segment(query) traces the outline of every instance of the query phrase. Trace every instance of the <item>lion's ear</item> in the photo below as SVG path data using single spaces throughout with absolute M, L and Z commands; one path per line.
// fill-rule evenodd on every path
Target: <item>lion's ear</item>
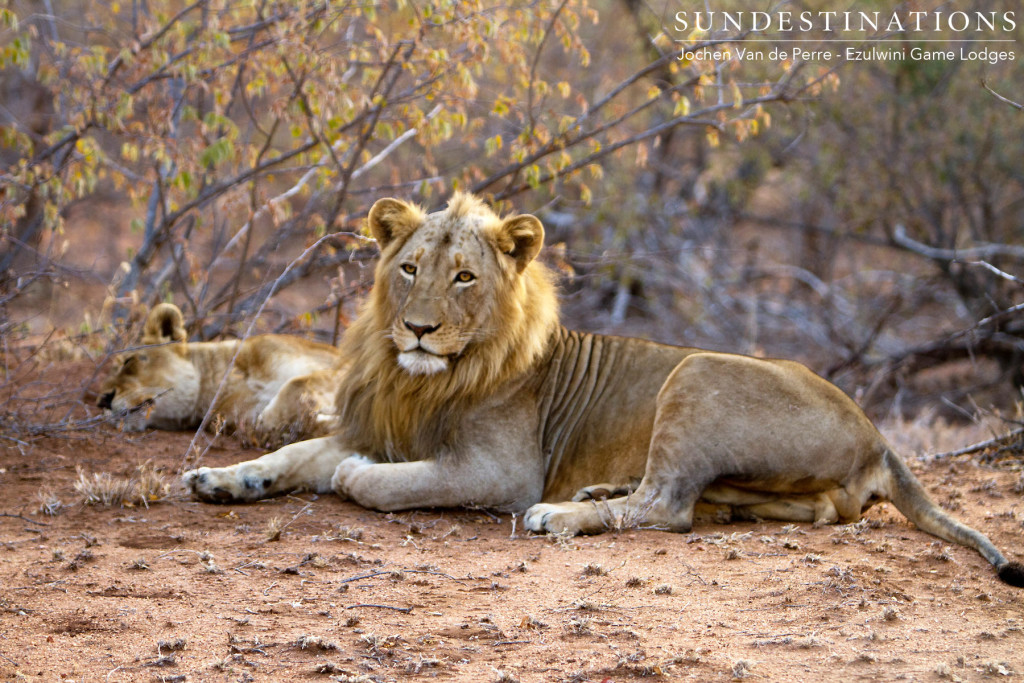
M 503 222 L 498 235 L 498 246 L 501 251 L 515 259 L 518 272 L 522 272 L 526 267 L 538 254 L 543 244 L 544 236 L 544 229 L 539 219 L 529 214 L 508 217 Z
M 143 344 L 154 344 L 174 342 L 183 342 L 187 339 L 187 335 L 182 314 L 179 308 L 173 304 L 167 303 L 161 303 L 154 307 L 147 317 L 142 340 Z
M 423 211 L 417 207 L 401 200 L 390 198 L 377 200 L 370 210 L 367 221 L 372 235 L 376 240 L 381 251 L 394 240 L 409 234 L 422 224 L 424 217 Z

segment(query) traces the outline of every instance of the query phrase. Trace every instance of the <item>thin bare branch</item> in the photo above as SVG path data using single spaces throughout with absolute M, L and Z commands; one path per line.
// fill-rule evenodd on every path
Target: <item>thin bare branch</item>
M 981 244 L 960 249 L 947 249 L 930 246 L 917 241 L 907 235 L 905 227 L 901 224 L 897 224 L 894 229 L 892 237 L 894 243 L 908 250 L 933 260 L 944 261 L 969 260 L 981 260 L 996 257 L 1007 257 L 1024 260 L 1024 246 L 1004 244 Z
M 998 100 L 1013 107 L 1019 111 L 1024 110 L 1024 105 L 1020 104 L 1001 95 L 991 88 L 984 79 L 981 82 L 982 87 Z

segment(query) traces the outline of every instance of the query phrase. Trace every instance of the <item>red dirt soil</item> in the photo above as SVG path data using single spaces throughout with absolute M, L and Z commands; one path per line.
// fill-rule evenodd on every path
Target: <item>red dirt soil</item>
M 915 529 L 889 504 L 874 507 L 860 524 L 819 528 L 779 523 L 700 523 L 690 535 L 641 529 L 573 539 L 524 535 L 513 517 L 480 511 L 423 511 L 381 515 L 328 495 L 299 494 L 247 505 L 209 505 L 190 501 L 176 483 L 192 434 L 161 432 L 128 435 L 107 424 L 89 431 L 41 439 L 24 446 L 0 440 L 0 479 L 7 494 L 0 519 L 0 672 L 3 680 L 84 681 L 533 681 L 732 680 L 995 680 L 1024 675 L 1024 590 L 1005 586 L 976 552 L 946 544 Z M 983 531 L 1013 560 L 1024 560 L 1021 460 L 996 467 L 963 458 L 912 465 L 934 497 L 961 519 Z M 129 477 L 147 460 L 175 484 L 170 498 L 135 507 L 83 505 L 74 485 L 81 471 Z M 223 436 L 201 460 L 204 465 L 224 465 L 260 455 Z M 899 424 L 886 432 L 892 439 L 918 438 L 919 426 Z M 67 505 L 54 516 L 39 510 L 47 491 Z M 986 435 L 961 431 L 950 437 L 961 446 Z

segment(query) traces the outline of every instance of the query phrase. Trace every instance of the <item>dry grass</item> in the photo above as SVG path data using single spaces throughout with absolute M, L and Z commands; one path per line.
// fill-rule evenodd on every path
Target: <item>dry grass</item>
M 149 503 L 162 501 L 168 498 L 171 486 L 164 474 L 155 467 L 151 461 L 146 461 L 137 467 L 135 477 L 138 498 L 143 505 L 147 507 Z
M 493 683 L 519 683 L 520 679 L 510 672 L 506 670 L 494 668 L 496 676 Z
M 591 635 L 593 632 L 591 625 L 591 618 L 587 616 L 579 616 L 577 617 L 571 617 L 565 626 L 566 632 L 574 636 L 582 636 Z
M 323 540 L 331 541 L 352 542 L 358 543 L 362 541 L 365 532 L 362 527 L 352 527 L 345 525 L 338 525 L 334 530 L 324 535 Z
M 199 561 L 204 570 L 208 574 L 223 574 L 224 570 L 219 567 L 216 563 L 213 554 L 205 550 L 199 553 Z
M 751 670 L 758 663 L 742 659 L 735 662 L 731 671 L 733 677 L 737 679 L 741 679 L 751 675 Z
M 60 514 L 66 506 L 57 495 L 50 487 L 46 487 L 37 492 L 36 496 L 38 503 L 37 509 L 39 513 L 48 516 L 55 516 Z
M 339 650 L 339 646 L 335 642 L 327 640 L 319 636 L 304 634 L 298 638 L 294 645 L 300 649 L 304 650 L 327 651 L 335 651 Z
M 82 504 L 106 507 L 123 507 L 126 502 L 133 502 L 137 499 L 135 482 L 131 478 L 116 477 L 107 472 L 92 473 L 91 477 L 79 467 L 76 471 L 79 478 L 73 484 L 81 499 Z
M 272 542 L 279 541 L 286 525 L 286 521 L 279 516 L 273 516 L 266 523 L 263 534 L 267 541 Z
M 171 486 L 165 475 L 148 461 L 138 466 L 131 477 L 116 476 L 106 472 L 88 474 L 80 467 L 76 467 L 77 479 L 74 483 L 74 487 L 83 505 L 92 505 L 104 507 L 132 507 L 139 505 L 146 507 L 153 503 L 169 498 Z M 42 502 L 48 494 L 44 489 L 38 494 Z

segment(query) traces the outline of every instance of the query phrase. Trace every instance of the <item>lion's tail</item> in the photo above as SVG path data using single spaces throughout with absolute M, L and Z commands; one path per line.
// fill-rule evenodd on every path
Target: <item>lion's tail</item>
M 1008 561 L 1005 557 L 985 535 L 951 517 L 936 504 L 900 457 L 888 449 L 883 457 L 889 477 L 887 496 L 904 515 L 921 529 L 940 538 L 975 549 L 996 568 L 999 578 L 1008 584 L 1024 588 L 1024 567 L 1021 563 Z

